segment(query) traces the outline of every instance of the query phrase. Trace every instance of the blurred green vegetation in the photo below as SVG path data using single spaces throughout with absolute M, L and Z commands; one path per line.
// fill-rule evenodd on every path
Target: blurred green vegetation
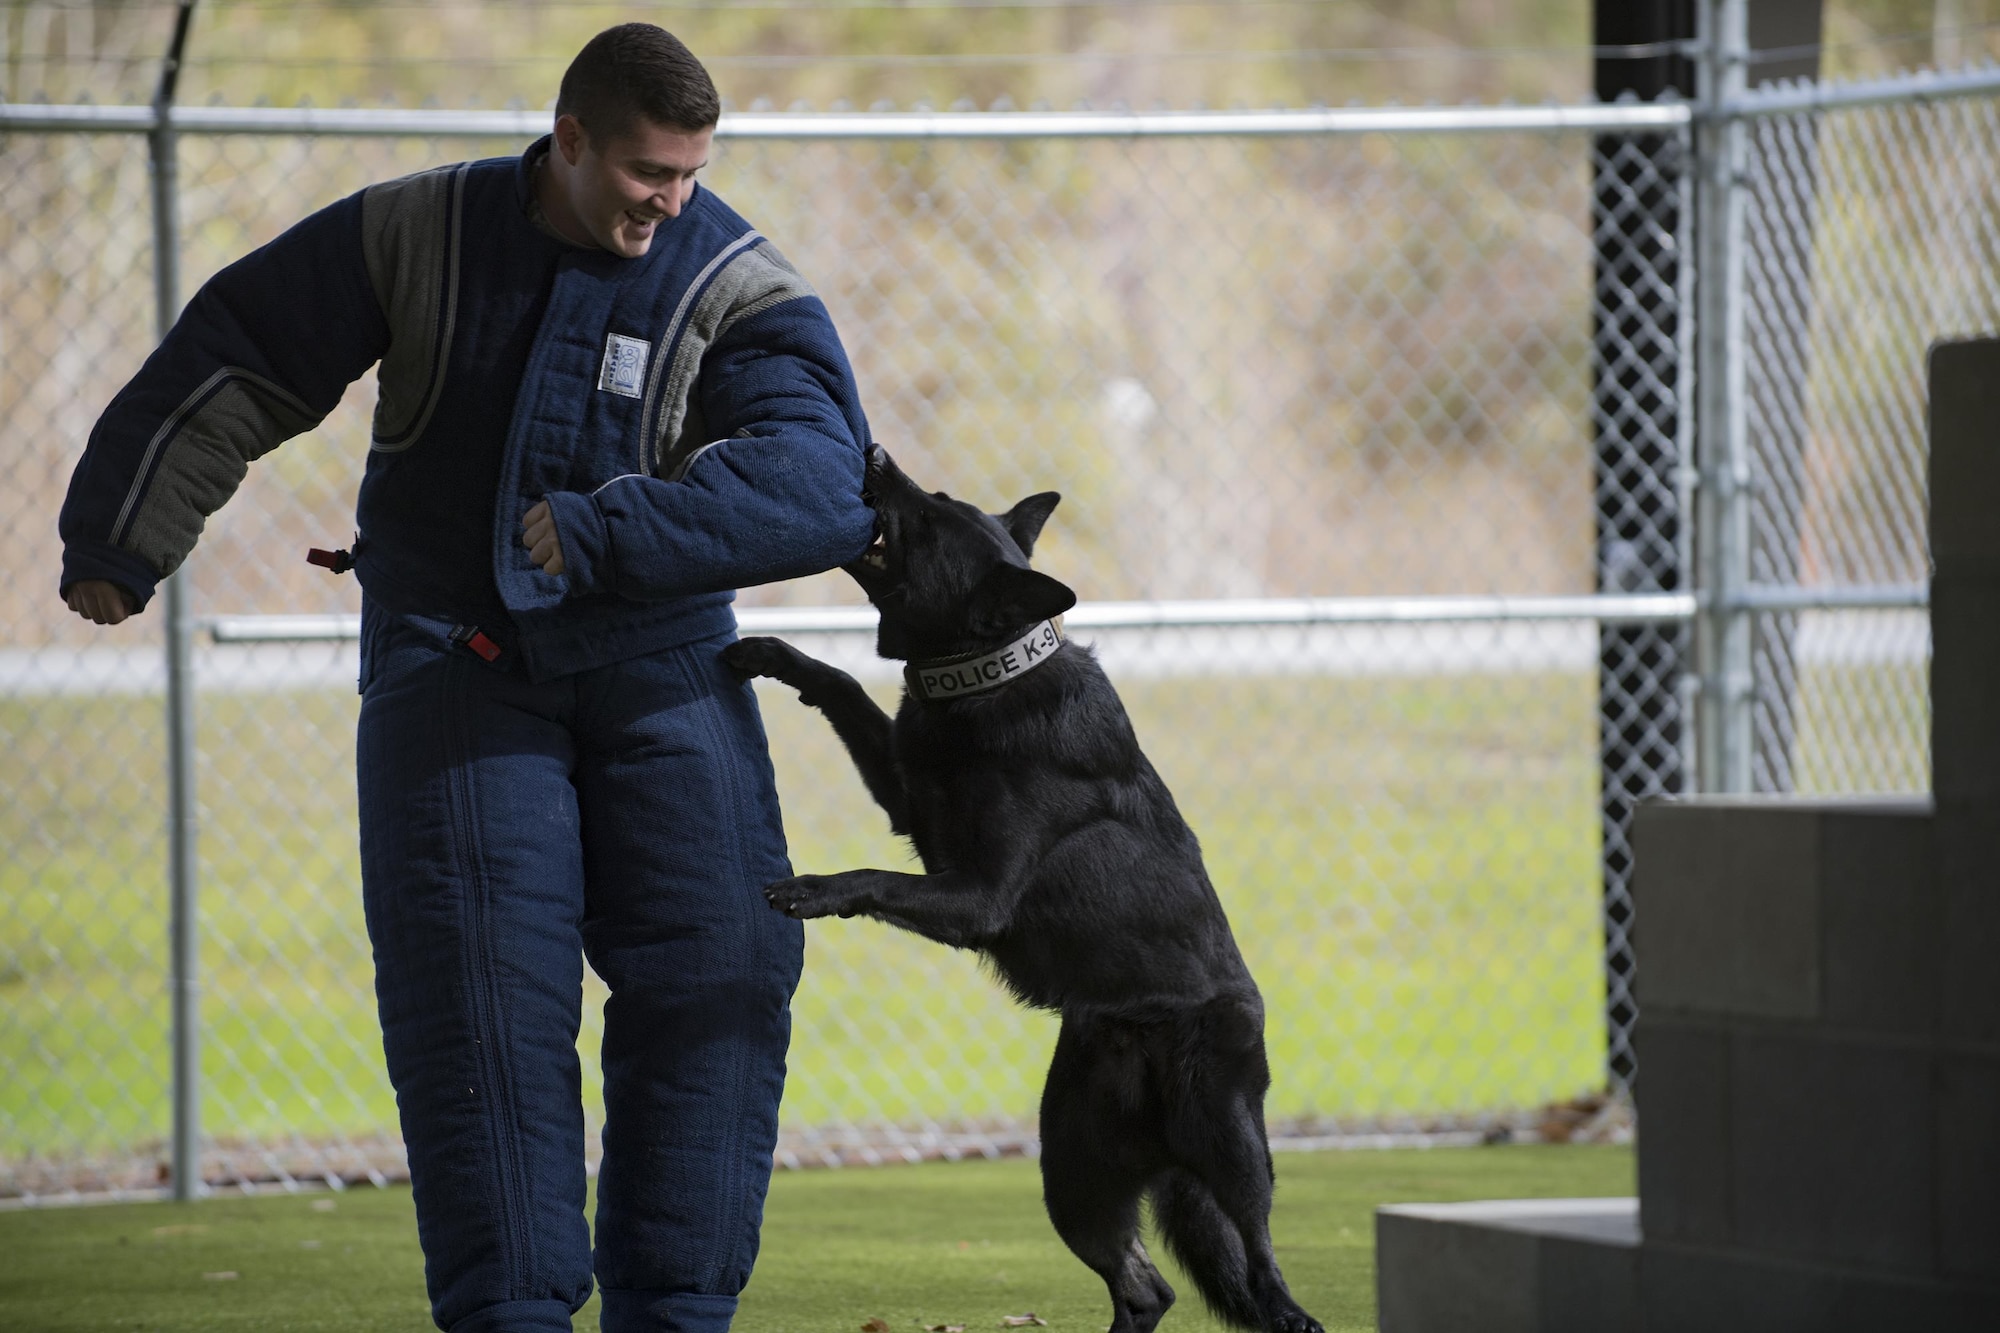
M 1035 104 L 1301 105 L 1318 102 L 1578 99 L 1589 91 L 1590 6 L 1583 0 L 1361 0 L 1180 0 L 1148 4 L 1093 0 L 1008 4 L 985 0 L 708 0 L 649 6 L 643 16 L 674 31 L 708 62 L 733 106 Z M 195 101 L 466 106 L 546 105 L 571 53 L 596 30 L 634 17 L 631 7 L 591 0 L 471 0 L 204 0 L 198 5 L 182 96 Z M 0 24 L 0 90 L 11 100 L 145 101 L 150 97 L 172 22 L 169 0 L 7 0 Z M 1847 78 L 1929 63 L 1975 61 L 2000 52 L 2000 0 L 1830 0 L 1825 6 L 1825 73 Z
M 1285 0 L 1223 0 L 1219 3 L 848 3 L 841 0 L 751 0 L 648 6 L 642 17 L 671 29 L 708 63 L 734 107 L 970 101 L 973 105 L 1093 102 L 1251 104 L 1518 97 L 1575 96 L 1587 87 L 1587 8 L 1560 0 L 1335 4 Z M 629 5 L 498 0 L 420 5 L 340 0 L 204 0 L 197 9 L 182 94 L 189 100 L 414 104 L 429 101 L 450 106 L 548 103 L 569 57 L 594 31 L 635 17 Z M 172 22 L 168 4 L 16 0 L 8 6 L 8 96 L 145 100 Z
M 816 283 L 852 356 L 874 432 L 916 476 L 993 508 L 1050 486 L 1066 495 L 1044 558 L 1087 598 L 1584 591 L 1591 586 L 1589 166 L 1582 135 L 1350 137 L 1253 143 L 1226 140 L 891 143 L 721 142 L 706 179 Z M 16 504 L 24 514 L 54 514 L 96 411 L 150 350 L 145 157 L 133 140 L 61 134 L 0 141 L 0 159 L 17 169 L 20 228 L 1 242 L 0 309 L 18 352 L 0 362 L 0 439 L 13 451 Z M 201 612 L 353 611 L 354 586 L 303 564 L 303 546 L 337 544 L 351 529 L 373 383 L 360 382 L 322 426 L 260 461 L 189 560 Z M 186 136 L 181 141 L 182 292 L 313 209 L 367 184 L 439 162 L 518 150 L 517 141 Z M 20 645 L 89 637 L 37 581 L 0 584 L 0 621 Z M 836 576 L 754 592 L 755 600 L 856 601 L 847 580 Z

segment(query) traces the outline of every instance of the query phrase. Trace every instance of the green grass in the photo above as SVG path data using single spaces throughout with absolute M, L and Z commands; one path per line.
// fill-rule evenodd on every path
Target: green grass
M 47 1333 L 229 1333 L 396 1333 L 429 1328 L 409 1193 L 393 1189 L 328 1195 L 210 1199 L 193 1205 L 145 1204 L 0 1213 L 0 1324 Z M 1104 1288 L 1060 1245 L 1041 1210 L 1035 1164 L 1015 1160 L 779 1174 L 772 1183 L 761 1259 L 734 1326 L 744 1333 L 853 1333 L 873 1317 L 904 1333 L 926 1324 L 964 1323 L 969 1333 L 995 1329 L 1002 1316 L 1033 1311 L 1048 1320 L 1052 1333 L 1097 1333 L 1110 1318 Z M 1293 1292 L 1334 1333 L 1374 1329 L 1372 1209 L 1379 1203 L 1502 1197 L 1620 1195 L 1635 1188 L 1630 1150 L 1598 1147 L 1503 1148 L 1281 1155 L 1273 1234 Z M 1183 1298 L 1163 1327 L 1173 1333 L 1218 1331 L 1181 1275 L 1168 1269 Z M 595 1300 L 576 1321 L 579 1329 L 595 1329 Z
M 1268 1001 L 1275 1118 L 1462 1111 L 1537 1104 L 1596 1086 L 1602 1065 L 1593 681 L 1583 676 L 1494 676 L 1450 679 L 1271 679 L 1134 682 L 1123 689 L 1143 742 L 1202 839 L 1213 876 Z M 164 846 L 158 699 L 56 698 L 0 702 L 0 745 L 16 756 L 0 820 L 0 979 L 0 1160 L 71 1158 L 156 1142 L 166 1133 Z M 232 1140 L 333 1139 L 393 1127 L 393 1100 L 382 1076 L 354 853 L 351 694 L 204 695 L 200 702 L 205 1130 Z M 1013 1006 L 970 958 L 867 921 L 813 923 L 798 1005 L 786 1124 L 1015 1121 L 1033 1114 L 1054 1020 Z M 824 722 L 784 690 L 763 695 L 797 866 L 808 871 L 908 863 Z

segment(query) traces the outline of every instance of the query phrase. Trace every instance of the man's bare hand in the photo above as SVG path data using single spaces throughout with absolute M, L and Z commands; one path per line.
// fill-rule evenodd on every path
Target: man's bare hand
M 549 504 L 545 499 L 527 511 L 523 519 L 523 543 L 529 549 L 532 561 L 547 574 L 558 575 L 564 573 L 564 562 L 556 527 Z
M 100 625 L 118 624 L 138 611 L 135 599 L 123 588 L 107 580 L 82 580 L 70 586 L 65 595 L 66 604 L 77 614 Z

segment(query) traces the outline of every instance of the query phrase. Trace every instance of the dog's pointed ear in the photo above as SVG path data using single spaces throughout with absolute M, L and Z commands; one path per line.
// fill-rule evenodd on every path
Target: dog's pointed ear
M 1032 555 L 1035 543 L 1046 521 L 1061 499 L 1060 493 L 1049 491 L 1033 495 L 1021 501 L 999 519 L 1025 555 Z
M 968 609 L 968 625 L 974 634 L 982 637 L 994 635 L 1061 614 L 1075 605 L 1077 598 L 1070 588 L 1054 578 L 1023 566 L 1002 564 L 995 567 L 974 590 Z

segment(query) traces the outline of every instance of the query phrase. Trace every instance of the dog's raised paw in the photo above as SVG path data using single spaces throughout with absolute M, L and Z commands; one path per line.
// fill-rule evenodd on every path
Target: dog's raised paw
M 796 651 L 780 639 L 758 636 L 740 639 L 724 647 L 719 655 L 724 664 L 744 677 L 765 677 L 780 678 L 796 659 Z
M 793 919 L 804 920 L 834 915 L 852 915 L 842 909 L 845 905 L 823 876 L 803 875 L 769 884 L 762 892 L 770 905 Z

